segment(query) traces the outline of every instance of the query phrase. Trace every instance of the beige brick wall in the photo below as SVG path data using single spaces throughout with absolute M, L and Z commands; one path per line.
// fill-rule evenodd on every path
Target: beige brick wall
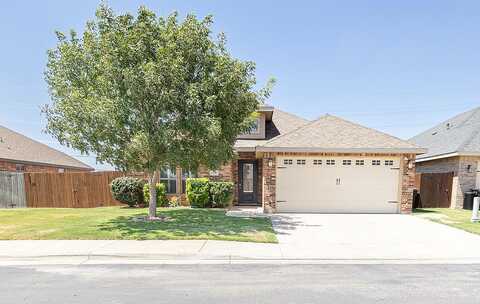
M 452 186 L 451 208 L 463 208 L 464 194 L 467 191 L 476 187 L 477 171 L 479 170 L 478 165 L 480 158 L 479 156 L 455 156 L 457 157 L 452 157 L 416 163 L 418 173 L 440 173 L 453 172 L 454 176 Z

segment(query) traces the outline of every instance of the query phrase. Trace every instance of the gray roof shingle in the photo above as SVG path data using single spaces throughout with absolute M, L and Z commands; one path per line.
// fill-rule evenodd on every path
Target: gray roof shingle
M 93 168 L 82 162 L 66 154 L 34 140 L 7 128 L 0 126 L 0 159 L 10 160 L 15 161 L 57 166 L 89 170 L 93 170 Z
M 454 153 L 480 153 L 480 106 L 469 111 L 462 113 L 435 126 L 413 137 L 409 141 L 428 149 L 428 153 L 422 155 L 417 159 L 427 158 Z
M 357 151 L 388 152 L 423 153 L 424 150 L 411 143 L 370 128 L 365 127 L 343 119 L 327 114 L 291 132 L 272 139 L 264 144 L 260 149 L 266 151 L 283 149 L 288 150 L 325 151 Z

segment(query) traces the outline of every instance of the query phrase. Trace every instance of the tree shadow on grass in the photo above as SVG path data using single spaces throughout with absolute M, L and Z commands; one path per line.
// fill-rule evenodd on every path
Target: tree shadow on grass
M 162 216 L 166 217 L 166 221 L 156 221 L 152 222 L 138 221 L 133 220 L 140 215 L 119 216 L 99 225 L 99 230 L 111 232 L 119 235 L 125 239 L 190 239 L 188 238 L 207 239 L 235 238 L 254 234 L 259 232 L 274 233 L 269 219 L 261 218 L 243 218 L 227 217 L 223 210 L 201 209 L 172 209 L 157 212 L 158 216 Z

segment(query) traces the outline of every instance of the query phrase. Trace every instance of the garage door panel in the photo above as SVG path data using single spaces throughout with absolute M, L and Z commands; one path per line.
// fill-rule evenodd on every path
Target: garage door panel
M 327 166 L 326 162 L 327 158 L 322 158 L 322 165 L 313 165 L 313 158 L 301 158 L 306 160 L 304 165 L 298 165 L 295 158 L 291 165 L 280 166 L 277 170 L 277 211 L 282 212 L 311 212 L 334 213 L 398 213 L 398 204 L 392 202 L 398 201 L 399 172 L 398 167 L 399 159 L 393 159 L 395 163 L 386 165 L 385 160 L 392 160 L 392 158 L 379 158 L 381 164 L 375 166 L 371 165 L 372 158 L 363 158 L 365 164 L 361 166 L 355 165 L 355 158 L 350 158 L 351 165 L 342 165 L 342 158 L 330 158 L 335 160 L 335 165 Z M 278 163 L 283 164 L 283 159 Z

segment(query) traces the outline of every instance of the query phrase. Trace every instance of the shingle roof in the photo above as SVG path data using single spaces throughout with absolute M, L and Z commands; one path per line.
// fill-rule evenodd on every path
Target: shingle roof
M 410 139 L 409 141 L 428 149 L 428 153 L 422 155 L 417 159 L 427 158 L 459 152 L 464 153 L 480 153 L 480 107 L 476 108 L 460 114 L 439 124 L 434 127 L 429 129 Z
M 49 165 L 83 169 L 89 170 L 93 170 L 93 168 L 74 158 L 64 153 L 54 149 L 46 145 L 31 139 L 21 134 L 4 127 L 0 125 L 0 159 L 11 160 L 21 162 L 26 162 Z
M 424 151 L 415 145 L 406 141 L 400 139 L 386 134 L 351 122 L 331 115 L 325 115 L 314 121 L 286 134 L 277 137 L 269 141 L 259 148 L 263 151 L 279 150 L 330 151 L 345 151 L 386 152 L 423 153 Z
M 272 121 L 266 123 L 266 139 L 261 140 L 255 139 L 240 139 L 235 142 L 235 148 L 253 148 L 257 146 L 261 145 L 267 142 L 271 139 L 280 135 L 285 134 L 298 128 L 309 122 L 305 119 L 290 113 L 285 112 L 275 108 L 273 112 Z

